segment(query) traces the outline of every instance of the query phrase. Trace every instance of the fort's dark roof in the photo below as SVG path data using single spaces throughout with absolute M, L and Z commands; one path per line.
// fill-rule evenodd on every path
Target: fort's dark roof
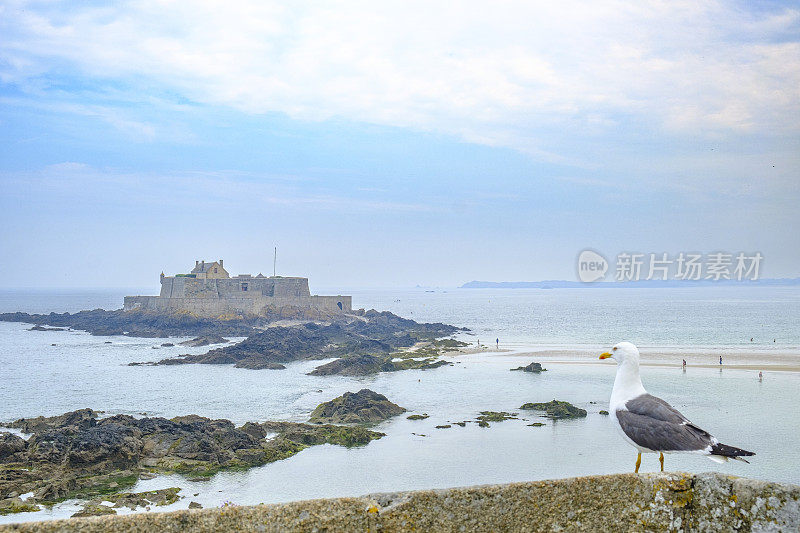
M 217 261 L 212 262 L 198 263 L 195 268 L 190 273 L 205 273 L 210 271 L 213 266 L 221 267 Z

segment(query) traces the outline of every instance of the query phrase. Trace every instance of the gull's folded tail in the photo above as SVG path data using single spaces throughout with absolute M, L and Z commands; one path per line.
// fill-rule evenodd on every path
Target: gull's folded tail
M 720 443 L 716 443 L 711 448 L 710 454 L 712 455 L 739 460 L 742 461 L 749 462 L 742 458 L 744 456 L 755 456 L 754 452 L 749 451 Z

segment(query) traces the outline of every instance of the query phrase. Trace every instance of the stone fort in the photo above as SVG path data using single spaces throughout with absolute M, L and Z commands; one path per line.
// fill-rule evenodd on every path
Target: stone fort
M 223 260 L 210 262 L 197 261 L 191 273 L 166 277 L 162 271 L 160 278 L 161 287 L 160 296 L 125 296 L 124 301 L 124 310 L 142 310 L 166 313 L 185 312 L 204 317 L 217 317 L 231 315 L 262 315 L 286 307 L 306 308 L 337 313 L 346 313 L 352 311 L 352 296 L 326 296 L 310 295 L 308 278 L 241 274 L 233 277 L 225 270 Z

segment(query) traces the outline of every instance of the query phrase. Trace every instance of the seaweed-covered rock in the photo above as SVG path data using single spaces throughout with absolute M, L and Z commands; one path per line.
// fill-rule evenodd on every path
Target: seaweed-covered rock
M 429 416 L 426 412 L 422 414 L 413 414 L 406 417 L 409 420 L 423 420 L 429 418 Z
M 477 422 L 479 427 L 489 427 L 489 422 L 498 422 L 513 419 L 517 419 L 517 413 L 500 412 L 488 411 L 483 411 L 477 418 Z
M 39 506 L 25 502 L 24 502 L 18 497 L 13 497 L 0 500 L 0 516 L 28 512 L 34 512 L 39 510 Z
M 356 356 L 337 359 L 314 369 L 309 375 L 319 376 L 328 375 L 361 376 L 375 374 L 384 370 L 386 361 L 385 358 L 381 358 L 367 354 L 362 354 Z
M 116 511 L 112 508 L 108 506 L 93 502 L 87 504 L 79 511 L 70 516 L 76 518 L 81 517 L 85 517 L 109 515 L 115 515 Z
M 367 389 L 362 389 L 356 393 L 346 392 L 341 396 L 319 405 L 311 414 L 309 422 L 316 423 L 340 423 L 349 424 L 378 423 L 405 412 L 405 409 L 389 401 L 386 396 Z
M 133 485 L 139 477 L 150 477 L 158 473 L 174 473 L 206 478 L 222 470 L 239 469 L 262 465 L 289 457 L 310 446 L 326 443 L 345 446 L 361 446 L 385 435 L 361 427 L 302 424 L 283 422 L 248 423 L 238 428 L 228 420 L 189 415 L 168 419 L 157 417 L 135 418 L 129 415 L 117 415 L 98 420 L 96 411 L 86 409 L 57 416 L 22 419 L 10 424 L 33 434 L 27 442 L 15 435 L 0 432 L 0 449 L 5 454 L 0 482 L 0 496 L 32 492 L 39 502 L 54 502 L 69 498 L 90 498 L 102 495 L 104 500 L 115 501 L 111 496 Z M 367 409 L 361 414 L 374 416 L 383 412 L 391 402 L 368 405 L 365 400 L 358 404 Z M 160 504 L 146 495 L 128 495 L 131 500 Z M 267 433 L 277 433 L 267 440 Z
M 114 503 L 113 507 L 117 508 L 126 507 L 135 511 L 138 507 L 144 507 L 152 505 L 159 506 L 165 506 L 176 502 L 182 498 L 178 493 L 182 490 L 176 487 L 136 493 L 125 492 L 111 495 L 105 495 L 102 499 Z
M 363 446 L 386 435 L 382 433 L 369 430 L 361 426 L 345 426 L 326 424 L 309 424 L 289 422 L 265 422 L 259 425 L 267 432 L 276 433 L 289 440 L 307 445 L 333 444 L 348 447 Z
M 515 368 L 511 369 L 511 371 L 521 371 L 526 372 L 539 373 L 547 370 L 542 367 L 540 363 L 536 362 L 533 362 L 528 365 Z
M 545 412 L 545 416 L 552 419 L 569 419 L 587 417 L 587 411 L 577 407 L 565 401 L 559 401 L 555 399 L 549 402 L 539 403 L 527 403 L 521 406 L 520 409 L 541 411 Z
M 274 370 L 281 370 L 287 368 L 282 364 L 269 361 L 264 361 L 263 359 L 256 357 L 250 357 L 237 362 L 234 366 L 236 368 L 242 368 L 254 370 L 261 370 L 265 369 Z

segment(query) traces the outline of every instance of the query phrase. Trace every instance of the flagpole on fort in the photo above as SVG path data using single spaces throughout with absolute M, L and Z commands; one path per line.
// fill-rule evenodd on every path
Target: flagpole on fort
M 273 277 L 277 276 L 276 275 L 276 271 L 277 251 L 277 246 L 275 246 L 274 251 L 273 271 Z

